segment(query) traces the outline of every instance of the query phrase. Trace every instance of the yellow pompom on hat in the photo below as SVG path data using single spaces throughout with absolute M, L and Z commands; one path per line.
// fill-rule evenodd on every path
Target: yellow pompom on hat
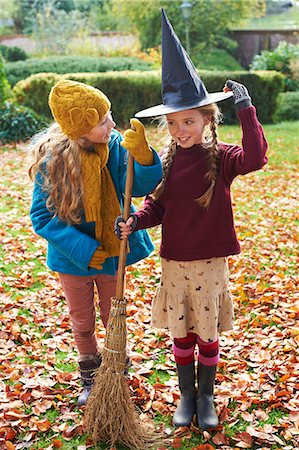
M 56 122 L 60 125 L 62 132 L 66 134 L 70 139 L 74 140 L 90 132 L 98 123 L 101 119 L 110 109 L 111 105 L 109 100 L 103 92 L 93 87 L 80 82 L 64 79 L 57 82 L 52 88 L 49 95 L 49 105 L 53 116 Z

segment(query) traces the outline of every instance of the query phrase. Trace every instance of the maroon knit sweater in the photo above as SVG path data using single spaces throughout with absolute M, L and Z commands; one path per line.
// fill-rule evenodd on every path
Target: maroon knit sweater
M 251 106 L 238 112 L 243 134 L 242 141 L 243 148 L 237 145 L 220 142 L 219 171 L 212 199 L 208 209 L 199 206 L 195 199 L 199 198 L 209 187 L 209 183 L 205 176 L 208 170 L 207 159 L 207 150 L 200 145 L 195 145 L 187 149 L 182 149 L 179 145 L 162 194 L 156 202 L 149 197 L 145 199 L 144 208 L 136 213 L 138 219 L 136 230 L 147 228 L 162 224 L 162 240 L 159 254 L 164 258 L 179 261 L 187 261 L 232 255 L 240 252 L 240 246 L 238 242 L 234 226 L 230 189 L 230 185 L 235 177 L 240 174 L 245 174 L 259 169 L 265 165 L 267 161 L 265 154 L 267 149 L 267 143 L 261 126 L 257 119 L 255 107 Z

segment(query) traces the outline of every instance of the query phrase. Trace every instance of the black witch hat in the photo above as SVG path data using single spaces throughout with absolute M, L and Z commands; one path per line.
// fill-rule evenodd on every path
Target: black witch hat
M 139 118 L 162 115 L 194 108 L 221 101 L 232 96 L 233 92 L 223 92 L 209 93 L 200 78 L 189 56 L 181 44 L 179 39 L 175 33 L 172 26 L 167 17 L 163 8 L 162 10 L 162 94 L 163 104 L 157 105 L 138 112 L 134 115 Z

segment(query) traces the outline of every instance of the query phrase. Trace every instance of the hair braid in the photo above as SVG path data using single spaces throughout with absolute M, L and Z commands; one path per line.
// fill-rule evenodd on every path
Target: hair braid
M 218 164 L 219 154 L 217 134 L 217 122 L 215 116 L 213 115 L 210 122 L 210 126 L 212 138 L 212 143 L 208 150 L 209 154 L 208 153 L 209 164 L 210 168 L 206 175 L 207 178 L 211 183 L 209 187 L 203 195 L 196 200 L 199 204 L 201 206 L 206 209 L 209 205 L 211 201 L 213 195 L 214 189 L 216 182 L 218 170 Z
M 161 181 L 153 192 L 151 193 L 151 197 L 155 200 L 157 200 L 160 196 L 164 190 L 165 184 L 175 157 L 177 149 L 176 141 L 172 139 L 169 145 L 164 154 L 162 152 L 162 179 Z

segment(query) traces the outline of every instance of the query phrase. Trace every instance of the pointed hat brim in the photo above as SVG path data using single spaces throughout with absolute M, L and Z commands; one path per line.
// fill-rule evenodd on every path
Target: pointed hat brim
M 140 111 L 135 114 L 135 117 L 140 118 L 153 117 L 172 113 L 187 110 L 196 108 L 218 102 L 224 100 L 233 96 L 232 92 L 218 92 L 214 93 L 209 93 L 204 99 L 187 104 L 175 105 L 168 105 L 162 104 L 151 107 Z

